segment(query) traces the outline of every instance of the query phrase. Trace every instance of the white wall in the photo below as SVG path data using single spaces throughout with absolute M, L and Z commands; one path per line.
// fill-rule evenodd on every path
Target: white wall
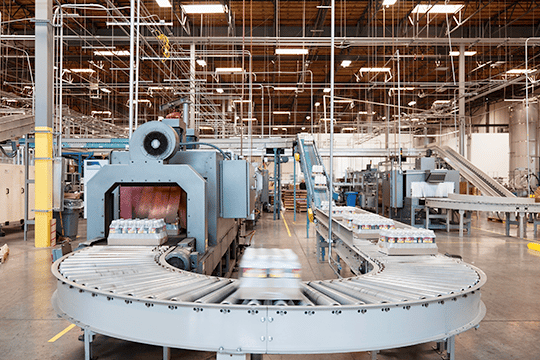
M 501 177 L 508 181 L 509 167 L 509 133 L 473 133 L 470 140 L 471 150 L 471 162 L 491 177 Z

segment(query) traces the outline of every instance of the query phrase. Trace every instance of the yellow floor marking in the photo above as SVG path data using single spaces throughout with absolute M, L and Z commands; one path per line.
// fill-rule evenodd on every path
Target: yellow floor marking
M 64 335 L 69 331 L 75 327 L 75 324 L 71 324 L 48 341 L 49 343 L 53 343 L 54 342 Z
M 289 237 L 292 237 L 287 223 L 283 214 L 283 212 L 281 212 L 281 214 L 282 218 L 287 230 Z

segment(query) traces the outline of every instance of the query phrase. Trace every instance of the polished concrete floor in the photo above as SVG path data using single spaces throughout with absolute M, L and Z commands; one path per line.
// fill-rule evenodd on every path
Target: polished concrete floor
M 504 236 L 504 224 L 491 222 L 482 217 L 474 220 L 472 234 L 459 238 L 457 232 L 437 232 L 437 240 L 440 253 L 460 254 L 464 260 L 482 269 L 488 276 L 488 282 L 482 289 L 482 296 L 487 308 L 487 313 L 478 330 L 471 330 L 456 337 L 456 359 L 462 360 L 483 359 L 540 359 L 540 254 L 527 249 L 528 240 Z M 80 328 L 72 328 L 54 342 L 48 341 L 71 324 L 57 317 L 52 308 L 50 298 L 56 287 L 56 282 L 50 272 L 51 249 L 35 249 L 31 240 L 25 244 L 21 230 L 7 228 L 5 237 L 0 238 L 0 246 L 7 242 L 10 248 L 10 254 L 6 262 L 0 265 L 0 359 L 52 359 L 67 360 L 84 359 L 83 343 L 77 339 L 81 333 Z M 305 214 L 298 216 L 295 223 L 292 212 L 286 212 L 285 217 L 291 236 L 283 220 L 274 221 L 271 214 L 266 214 L 258 223 L 252 242 L 252 246 L 290 248 L 299 255 L 303 268 L 303 280 L 335 278 L 328 264 L 317 264 L 313 226 L 307 239 Z M 103 336 L 97 336 L 94 343 L 94 359 L 161 359 L 161 348 L 114 339 Z M 404 359 L 434 360 L 441 358 L 433 349 L 434 342 L 400 349 L 382 351 L 377 355 L 378 359 Z M 349 353 L 326 355 L 264 355 L 263 359 L 371 359 L 371 353 Z M 215 359 L 215 353 L 172 349 L 172 359 Z M 84 237 L 85 223 L 81 220 L 79 234 Z M 529 224 L 528 235 L 532 238 L 532 226 Z M 28 238 L 33 239 L 33 230 Z M 515 226 L 511 234 L 516 234 Z

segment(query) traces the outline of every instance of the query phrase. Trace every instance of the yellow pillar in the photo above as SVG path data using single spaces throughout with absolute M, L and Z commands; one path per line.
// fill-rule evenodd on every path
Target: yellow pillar
M 52 156 L 53 140 L 52 129 L 49 127 L 36 127 L 35 130 L 35 246 L 41 248 L 50 246 L 52 212 L 53 198 L 53 185 Z

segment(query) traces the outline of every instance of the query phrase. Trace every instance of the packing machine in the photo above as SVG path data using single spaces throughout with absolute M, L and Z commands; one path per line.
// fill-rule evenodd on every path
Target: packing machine
M 184 141 L 186 132 L 184 123 L 179 119 L 166 119 L 162 122 L 147 122 L 134 132 L 129 144 L 129 151 L 112 152 L 109 164 L 102 167 L 88 183 L 88 218 L 87 239 L 108 238 L 111 221 L 120 218 L 165 218 L 169 234 L 182 234 L 191 240 L 189 260 L 183 261 L 188 268 L 202 274 L 224 275 L 231 272 L 235 262 L 238 242 L 238 231 L 241 220 L 251 217 L 254 206 L 256 188 L 253 167 L 245 160 L 231 159 L 229 155 L 220 150 L 186 149 L 187 145 L 193 148 L 193 143 Z

